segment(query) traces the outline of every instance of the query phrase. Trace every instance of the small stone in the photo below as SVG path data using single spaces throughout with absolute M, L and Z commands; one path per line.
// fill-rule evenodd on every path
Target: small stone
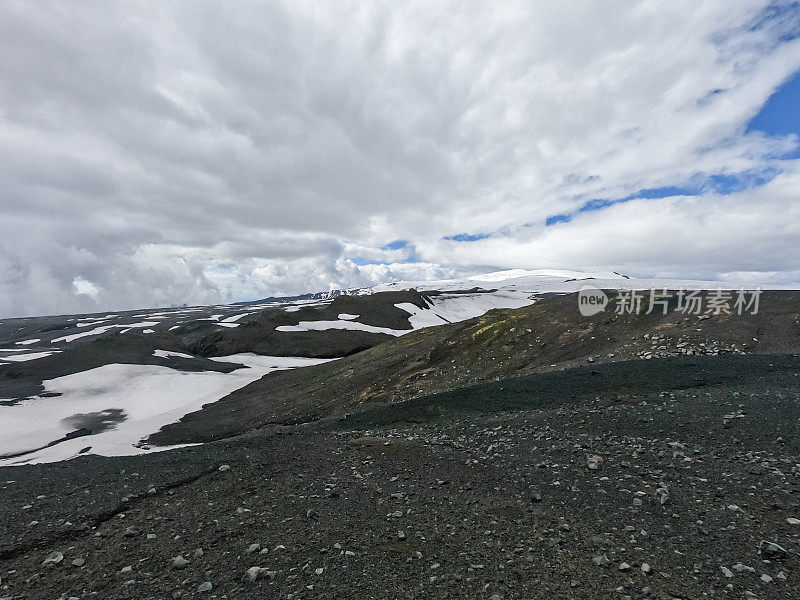
M 646 574 L 650 573 L 652 569 L 650 565 L 646 562 L 641 564 L 641 571 Z
M 794 518 L 787 518 L 786 520 L 787 524 L 794 526 L 800 526 L 800 519 Z
M 788 552 L 784 548 L 777 544 L 763 539 L 759 546 L 759 552 L 768 558 L 773 559 L 782 559 L 788 557 Z
M 62 553 L 57 551 L 53 551 L 47 555 L 42 563 L 43 566 L 56 565 L 63 561 L 64 557 Z
M 123 573 L 129 573 L 133 572 L 133 567 L 129 565 L 124 567 L 123 567 L 120 572 Z
M 262 546 L 258 543 L 252 543 L 248 548 L 246 553 L 251 554 L 260 550 Z
M 131 527 L 126 528 L 123 534 L 126 537 L 134 537 L 140 535 L 142 532 L 141 528 L 133 526 L 129 526 Z
M 724 566 L 721 566 L 720 569 L 723 574 L 726 578 L 731 578 L 735 575 L 734 574 L 731 570 Z
M 255 582 L 260 574 L 262 569 L 258 566 L 254 566 L 247 569 L 245 577 L 249 582 Z
M 397 532 L 397 538 L 400 540 L 404 540 L 406 539 L 406 535 L 404 531 L 401 530 Z
M 213 588 L 212 583 L 208 581 L 202 583 L 197 587 L 197 591 L 200 592 L 207 592 L 212 590 Z
M 587 465 L 590 470 L 598 470 L 601 462 L 603 461 L 602 457 L 596 455 L 588 458 L 587 461 Z
M 760 580 L 765 583 L 770 583 L 774 581 L 774 580 L 770 575 L 766 574 L 762 574 L 760 577 Z
M 316 569 L 315 570 L 315 574 L 318 575 L 322 575 L 324 571 L 324 568 L 320 567 Z
M 223 472 L 224 472 L 230 469 L 230 466 L 226 464 L 222 464 L 218 469 L 218 471 Z
M 172 558 L 172 567 L 177 569 L 181 569 L 186 567 L 190 562 L 181 555 Z
M 501 596 L 497 594 L 492 594 L 494 595 L 490 596 L 489 600 L 503 600 L 502 596 Z
M 149 533 L 146 535 L 146 539 L 151 540 L 156 539 L 157 535 L 153 533 Z
M 77 558 L 73 560 L 71 564 L 76 567 L 80 567 L 84 566 L 85 562 L 86 562 L 84 558 Z
M 204 555 L 204 551 L 203 548 L 197 548 L 194 552 L 193 554 L 194 558 L 200 558 Z
M 594 556 L 592 560 L 595 565 L 605 567 L 611 563 L 605 553 L 601 555 Z
M 626 562 L 622 562 L 618 567 L 620 571 L 628 570 L 632 567 Z

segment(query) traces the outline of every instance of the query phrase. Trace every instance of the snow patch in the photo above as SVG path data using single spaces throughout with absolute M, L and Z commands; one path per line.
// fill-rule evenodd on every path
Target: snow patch
M 228 323 L 232 323 L 246 316 L 253 314 L 252 312 L 245 312 L 247 313 L 243 313 L 227 317 L 223 319 L 222 318 L 222 322 Z
M 124 333 L 133 328 L 138 328 L 158 325 L 159 321 L 142 321 L 144 322 L 129 324 L 118 324 L 102 326 L 89 331 L 78 334 L 74 334 L 60 337 L 52 340 L 52 343 L 67 342 L 71 342 L 77 339 L 89 336 L 99 335 L 115 328 L 126 328 L 120 333 Z
M 19 362 L 24 362 L 43 358 L 59 352 L 61 351 L 47 351 L 45 352 L 39 352 L 26 354 L 5 356 L 1 359 L 4 361 Z
M 161 350 L 154 350 L 153 356 L 164 358 L 168 358 L 175 357 L 191 359 L 195 357 L 188 354 L 177 352 Z

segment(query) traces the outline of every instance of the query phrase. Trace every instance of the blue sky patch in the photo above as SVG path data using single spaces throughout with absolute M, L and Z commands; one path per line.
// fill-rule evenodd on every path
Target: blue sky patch
M 680 186 L 670 186 L 642 189 L 629 196 L 616 199 L 591 199 L 573 212 L 553 215 L 546 218 L 544 225 L 548 226 L 571 221 L 576 214 L 600 210 L 616 204 L 622 203 L 637 199 L 658 199 L 676 196 L 696 196 L 708 193 L 714 193 L 725 195 L 764 185 L 776 177 L 781 171 L 777 169 L 768 169 L 758 172 L 747 171 L 735 174 L 718 174 L 714 175 L 698 174 L 692 177 L 687 184 Z
M 800 71 L 798 71 L 778 88 L 772 95 L 759 112 L 748 124 L 747 132 L 760 131 L 771 136 L 800 135 Z M 778 158 L 800 158 L 800 145 L 794 151 Z
M 490 234 L 480 233 L 482 234 L 472 234 L 462 233 L 457 235 L 449 236 L 444 236 L 444 238 L 442 239 L 460 242 L 471 242 L 476 241 L 490 237 Z

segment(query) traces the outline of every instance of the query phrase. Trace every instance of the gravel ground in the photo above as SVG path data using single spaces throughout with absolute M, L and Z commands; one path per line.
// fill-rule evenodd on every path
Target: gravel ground
M 0 469 L 0 598 L 31 599 L 88 598 L 472 598 L 499 599 L 800 598 L 800 407 L 798 358 L 739 357 L 743 379 L 714 381 L 699 376 L 664 389 L 618 387 L 540 402 L 512 410 L 479 410 L 480 396 L 469 410 L 428 411 L 424 402 L 413 419 L 397 405 L 397 421 L 385 412 L 351 423 L 261 430 L 231 440 L 131 458 L 86 457 L 59 464 Z M 471 391 L 489 397 L 504 387 L 524 396 L 525 387 L 501 382 Z M 630 363 L 645 380 L 662 361 Z

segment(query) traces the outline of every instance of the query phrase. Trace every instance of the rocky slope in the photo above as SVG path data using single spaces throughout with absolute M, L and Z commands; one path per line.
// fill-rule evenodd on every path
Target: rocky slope
M 588 318 L 580 315 L 575 294 L 550 296 L 523 308 L 491 311 L 480 317 L 457 323 L 419 330 L 347 358 L 299 371 L 274 372 L 151 436 L 149 441 L 161 445 L 218 439 L 267 424 L 306 422 L 333 414 L 359 410 L 375 402 L 394 402 L 517 375 L 567 368 L 582 364 L 686 356 L 800 351 L 800 292 L 764 292 L 758 314 L 687 315 L 674 311 L 632 315 L 598 314 Z

